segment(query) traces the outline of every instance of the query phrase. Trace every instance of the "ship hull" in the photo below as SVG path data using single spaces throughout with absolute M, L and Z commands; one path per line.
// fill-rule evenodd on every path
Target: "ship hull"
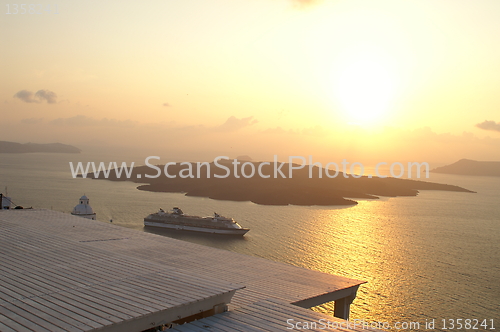
M 144 219 L 144 225 L 146 226 L 153 227 L 157 227 L 176 230 L 180 230 L 197 232 L 217 234 L 234 235 L 242 235 L 246 234 L 249 230 L 244 228 L 238 229 L 230 229 L 205 227 L 189 225 L 185 225 L 176 223 L 167 223 L 155 220 L 150 220 Z

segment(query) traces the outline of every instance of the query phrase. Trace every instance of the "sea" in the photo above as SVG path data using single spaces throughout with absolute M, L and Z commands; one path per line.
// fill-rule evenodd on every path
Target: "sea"
M 50 209 L 69 213 L 83 194 L 87 195 L 99 221 L 187 241 L 365 281 L 351 307 L 351 319 L 371 324 L 375 322 L 389 324 L 419 322 L 422 328 L 412 330 L 431 330 L 429 323 L 434 322 L 434 330 L 452 330 L 470 320 L 469 330 L 489 331 L 493 328 L 500 329 L 500 177 L 461 176 L 432 173 L 428 181 L 462 186 L 477 193 L 434 191 L 421 191 L 417 197 L 385 197 L 369 200 L 360 200 L 358 205 L 349 207 L 333 206 L 265 206 L 247 202 L 218 201 L 206 198 L 188 197 L 181 193 L 159 193 L 136 190 L 137 183 L 128 182 L 72 178 L 69 162 L 111 161 L 144 163 L 145 156 L 105 153 L 84 153 L 78 154 L 57 154 L 41 153 L 19 154 L 0 154 L 0 191 L 7 192 L 15 204 L 27 207 Z M 231 237 L 220 235 L 207 235 L 187 232 L 144 229 L 143 218 L 161 208 L 169 209 L 177 205 L 187 213 L 194 215 L 209 215 L 215 212 L 232 217 L 242 225 L 251 229 L 244 237 Z M 313 308 L 313 310 L 333 315 L 333 302 Z

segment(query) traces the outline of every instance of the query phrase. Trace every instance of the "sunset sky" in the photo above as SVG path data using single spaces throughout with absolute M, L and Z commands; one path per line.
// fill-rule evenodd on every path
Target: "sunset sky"
M 43 14 L 31 14 L 27 4 L 25 15 L 15 4 L 2 0 L 0 16 L 0 140 L 43 143 L 58 142 L 75 145 L 85 150 L 118 146 L 160 154 L 188 151 L 194 157 L 203 154 L 236 156 L 246 154 L 261 160 L 273 155 L 315 155 L 318 160 L 347 158 L 359 160 L 454 162 L 458 159 L 500 160 L 500 0 L 332 1 L 234 0 L 99 1 L 79 0 L 38 1 L 34 10 Z

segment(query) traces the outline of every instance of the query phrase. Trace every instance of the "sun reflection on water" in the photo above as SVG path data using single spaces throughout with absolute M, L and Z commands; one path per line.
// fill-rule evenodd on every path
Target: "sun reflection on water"
M 351 319 L 363 319 L 367 321 L 389 319 L 399 316 L 403 313 L 398 309 L 399 305 L 390 305 L 391 299 L 397 296 L 395 287 L 401 281 L 395 280 L 396 276 L 405 275 L 408 268 L 401 257 L 408 238 L 399 234 L 404 226 L 394 227 L 386 227 L 396 213 L 389 199 L 373 201 L 360 201 L 357 206 L 347 209 L 323 210 L 316 213 L 308 225 L 315 229 L 315 233 L 311 238 L 315 242 L 310 244 L 306 260 L 309 267 L 321 271 L 367 281 L 358 291 L 358 295 L 351 308 Z M 328 303 L 313 309 L 320 312 L 333 313 L 333 303 Z

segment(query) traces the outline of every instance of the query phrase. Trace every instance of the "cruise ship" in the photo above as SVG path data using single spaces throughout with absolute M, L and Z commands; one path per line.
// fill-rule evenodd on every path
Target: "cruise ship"
M 172 212 L 166 212 L 162 209 L 155 213 L 151 214 L 144 219 L 144 225 L 146 226 L 161 227 L 170 229 L 191 231 L 209 233 L 233 235 L 243 235 L 249 231 L 249 228 L 244 228 L 231 218 L 224 217 L 216 213 L 212 216 L 208 217 L 192 216 L 184 214 L 180 208 L 174 206 Z

